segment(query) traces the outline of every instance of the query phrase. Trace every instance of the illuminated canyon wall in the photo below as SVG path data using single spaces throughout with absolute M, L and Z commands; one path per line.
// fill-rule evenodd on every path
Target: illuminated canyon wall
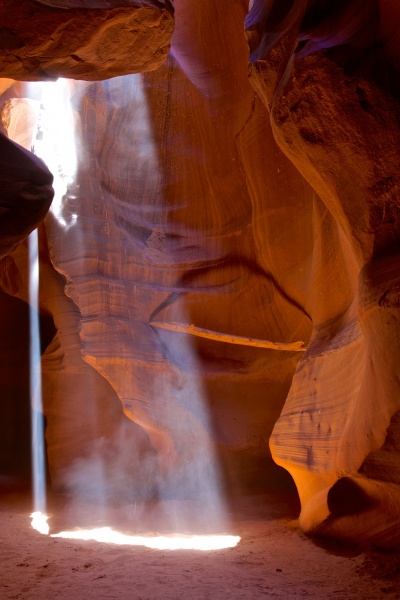
M 150 10 L 156 26 L 141 30 L 139 60 L 124 72 L 143 72 L 97 82 L 103 64 L 85 63 L 85 73 L 70 71 L 70 59 L 53 67 L 61 75 L 89 80 L 68 82 L 63 92 L 70 100 L 69 124 L 77 166 L 66 178 L 61 150 L 56 158 L 53 208 L 40 228 L 42 355 L 44 405 L 49 473 L 54 489 L 93 494 L 102 479 L 110 497 L 199 493 L 214 469 L 205 455 L 213 447 L 221 466 L 223 488 L 255 489 L 270 470 L 271 457 L 292 475 L 301 499 L 300 524 L 306 532 L 358 542 L 373 542 L 385 548 L 398 547 L 400 492 L 399 458 L 398 195 L 399 133 L 398 44 L 393 24 L 398 16 L 395 2 L 274 2 L 231 0 L 192 2 L 174 0 L 175 27 L 168 59 L 165 54 L 173 28 L 170 2 L 98 2 L 96 12 Z M 17 246 L 4 225 L 4 257 L 1 262 L 2 346 L 1 384 L 9 421 L 20 423 L 16 407 L 29 393 L 25 373 L 29 365 L 25 327 L 28 277 L 26 241 Z M 42 110 L 29 84 L 7 82 L 1 101 L 3 132 L 18 129 L 17 108 Z M 40 79 L 36 66 L 23 74 L 7 60 L 3 77 Z M 78 15 L 96 3 L 74 0 L 67 14 Z M 43 1 L 40 9 L 61 19 L 57 2 Z M 35 212 L 21 230 L 20 239 L 41 219 Z M 0 61 L 19 50 L 3 49 Z M 12 470 L 12 461 L 3 459 L 3 471 Z M 301 341 L 307 350 L 285 345 Z M 162 49 L 152 63 L 155 46 Z M 59 148 L 67 145 L 61 132 Z

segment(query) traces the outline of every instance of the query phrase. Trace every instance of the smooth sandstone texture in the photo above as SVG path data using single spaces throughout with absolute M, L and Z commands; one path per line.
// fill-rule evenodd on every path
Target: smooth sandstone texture
M 248 18 L 250 43 L 258 41 L 252 55 L 257 59 L 251 67 L 251 80 L 269 110 L 275 138 L 282 149 L 316 191 L 335 220 L 347 245 L 346 264 L 352 275 L 353 295 L 349 295 L 347 305 L 336 304 L 336 285 L 334 272 L 324 272 L 319 285 L 332 285 L 334 311 L 324 316 L 312 307 L 310 311 L 314 329 L 308 349 L 297 368 L 285 406 L 272 434 L 271 447 L 274 459 L 290 471 L 295 480 L 302 503 L 301 524 L 306 531 L 359 542 L 372 541 L 384 547 L 398 546 L 400 494 L 397 464 L 398 458 L 396 421 L 400 406 L 398 366 L 399 341 L 398 304 L 399 185 L 398 174 L 400 140 L 398 124 L 399 104 L 398 72 L 393 47 L 387 39 L 388 10 L 393 9 L 392 19 L 396 18 L 395 3 L 365 3 L 363 12 L 355 12 L 357 2 L 351 3 L 332 20 L 314 14 L 313 28 L 306 30 L 314 9 L 300 2 L 281 14 L 277 22 L 266 16 L 262 22 Z M 348 25 L 347 37 L 337 24 L 345 21 Z M 338 247 L 331 244 L 331 252 L 336 254 Z
M 38 3 L 34 0 L 22 0 L 16 3 L 12 0 L 5 0 L 0 6 L 0 76 L 26 81 L 43 80 L 52 80 L 62 77 L 89 80 L 96 80 L 154 69 L 164 62 L 168 53 L 173 28 L 172 5 L 168 2 L 141 0 L 129 2 L 57 2 Z
M 383 548 L 399 548 L 399 318 L 399 131 L 398 48 L 392 25 L 398 15 L 395 2 L 280 2 L 254 1 L 243 30 L 249 4 L 243 0 L 201 1 L 174 0 L 176 26 L 168 60 L 156 71 L 93 83 L 70 83 L 79 167 L 62 200 L 61 211 L 49 215 L 41 232 L 41 314 L 46 341 L 52 330 L 45 317 L 50 315 L 58 332 L 42 356 L 49 470 L 54 489 L 98 495 L 105 488 L 107 498 L 146 496 L 157 497 L 198 495 L 216 475 L 209 452 L 218 452 L 221 484 L 240 490 L 261 487 L 271 456 L 293 476 L 302 502 L 300 522 L 306 532 L 357 543 L 374 543 Z M 1 303 L 17 316 L 27 298 L 26 249 L 23 243 L 1 262 Z M 14 86 L 6 91 L 7 100 L 30 92 Z M 11 401 L 17 393 L 12 377 L 4 379 Z M 3 123 L 8 108 L 3 100 Z
M 270 459 L 267 440 L 284 402 L 299 353 L 216 342 L 169 331 L 154 331 L 152 321 L 191 323 L 201 328 L 245 338 L 251 337 L 282 344 L 308 340 L 310 328 L 309 319 L 300 306 L 302 292 L 284 288 L 290 277 L 301 277 L 299 262 L 308 261 L 309 241 L 304 241 L 298 222 L 287 229 L 274 227 L 281 201 L 289 205 L 300 201 L 308 206 L 304 222 L 309 230 L 315 195 L 277 148 L 268 125 L 267 113 L 250 86 L 247 75 L 247 46 L 243 31 L 245 12 L 242 3 L 237 3 L 224 35 L 221 27 L 212 28 L 212 44 L 224 47 L 225 59 L 217 60 L 210 51 L 209 26 L 210 4 L 202 5 L 193 27 L 202 26 L 198 38 L 184 28 L 168 64 L 151 75 L 118 78 L 99 84 L 72 84 L 72 102 L 75 113 L 79 165 L 75 183 L 68 190 L 59 219 L 51 215 L 46 222 L 50 258 L 57 271 L 67 280 L 66 291 L 73 303 L 63 303 L 78 311 L 82 353 L 87 363 L 113 387 L 127 416 L 141 427 L 158 456 L 158 480 L 151 473 L 154 450 L 147 446 L 147 459 L 134 466 L 139 474 L 125 480 L 140 489 L 140 469 L 148 476 L 145 485 L 180 494 L 196 493 L 203 487 L 210 459 L 204 455 L 210 444 L 215 445 L 224 465 L 220 483 L 238 487 L 258 486 Z M 91 456 L 96 456 L 96 444 L 71 443 L 73 404 L 68 392 L 69 359 L 79 348 L 70 344 L 60 313 L 48 299 L 44 279 L 42 309 L 52 313 L 59 333 L 43 359 L 45 386 L 45 410 L 48 417 L 47 436 L 50 474 L 57 489 L 79 489 L 91 483 L 91 479 L 75 473 L 81 452 L 81 473 L 94 468 Z M 88 380 L 87 386 L 74 387 L 74 404 L 86 406 L 95 395 Z M 282 250 L 281 237 L 298 237 L 299 259 Z M 202 88 L 194 85 L 194 66 L 203 55 L 206 65 Z M 23 274 L 25 261 L 12 255 L 10 264 Z M 272 220 L 269 236 L 274 240 L 270 252 L 265 252 L 269 216 Z M 219 7 L 218 18 L 222 20 L 228 5 Z M 185 44 L 186 72 L 180 67 Z M 282 262 L 291 276 L 279 272 Z M 271 163 L 265 165 L 264 152 L 271 156 Z M 62 415 L 69 415 L 67 430 Z
M 259 145 L 253 146 L 251 131 L 247 131 L 236 141 L 230 123 L 218 118 L 227 102 L 205 100 L 173 60 L 151 76 L 125 78 L 83 87 L 76 95 L 81 122 L 78 145 L 82 151 L 76 189 L 72 190 L 70 205 L 78 215 L 76 223 L 64 232 L 50 222 L 46 225 L 52 262 L 68 279 L 67 293 L 80 310 L 82 349 L 85 360 L 108 380 L 121 400 L 124 413 L 144 429 L 157 452 L 160 472 L 158 486 L 183 494 L 206 486 L 210 444 L 216 444 L 228 464 L 226 478 L 252 480 L 259 461 L 268 459 L 268 435 L 281 408 L 298 355 L 224 343 L 152 327 L 153 321 L 191 323 L 201 328 L 282 342 L 308 338 L 308 319 L 285 294 L 274 290 L 273 277 L 254 261 L 254 227 L 251 220 L 252 205 L 239 164 L 238 151 L 254 157 Z M 246 77 L 246 53 L 243 57 L 243 88 L 250 95 L 249 114 L 255 99 Z M 263 123 L 266 112 L 259 103 L 257 121 Z M 278 152 L 279 158 L 290 171 L 290 166 Z M 312 193 L 307 186 L 303 194 Z

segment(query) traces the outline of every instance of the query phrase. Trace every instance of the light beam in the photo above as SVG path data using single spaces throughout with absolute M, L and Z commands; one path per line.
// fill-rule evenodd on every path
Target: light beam
M 221 534 L 217 535 L 178 534 L 178 533 L 160 535 L 156 534 L 140 535 L 130 535 L 114 530 L 109 527 L 101 527 L 103 528 L 83 529 L 79 529 L 51 534 L 51 538 L 58 538 L 91 541 L 110 544 L 136 546 L 143 546 L 155 550 L 189 550 L 212 551 L 235 547 L 239 542 L 241 538 L 237 536 Z M 40 533 L 44 535 L 49 535 L 48 516 L 40 512 L 35 512 L 31 514 L 31 526 Z
M 35 229 L 29 236 L 28 242 L 29 256 L 29 287 L 30 341 L 30 383 L 31 405 L 31 439 L 33 486 L 33 502 L 35 513 L 46 510 L 46 477 L 44 431 L 44 422 L 42 400 L 42 384 L 40 334 L 39 317 L 39 269 L 38 246 L 38 233 Z
M 240 536 L 222 535 L 203 535 L 181 534 L 157 535 L 140 536 L 134 535 L 127 535 L 114 530 L 108 527 L 86 530 L 64 531 L 57 534 L 52 534 L 51 537 L 58 538 L 89 540 L 105 543 L 110 543 L 118 545 L 123 545 L 144 546 L 151 549 L 164 550 L 198 550 L 203 551 L 218 550 L 226 548 L 231 548 L 237 545 L 240 540 Z
M 31 513 L 31 525 L 33 529 L 37 530 L 40 534 L 48 535 L 50 529 L 47 521 L 49 517 L 45 514 L 39 511 Z

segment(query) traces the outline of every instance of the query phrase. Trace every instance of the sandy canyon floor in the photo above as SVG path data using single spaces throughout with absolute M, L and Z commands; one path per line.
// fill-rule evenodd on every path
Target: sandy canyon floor
M 3 495 L 0 504 L 0 599 L 5 600 L 22 599 L 147 600 L 215 599 L 219 600 L 273 598 L 302 598 L 324 600 L 375 600 L 381 598 L 400 598 L 400 555 L 322 546 L 313 543 L 299 531 L 296 516 L 297 506 L 279 492 L 234 499 L 230 509 L 231 521 L 227 533 L 242 536 L 237 547 L 217 551 L 153 550 L 140 546 L 130 546 L 54 538 L 39 533 L 30 528 L 31 501 L 19 495 Z M 118 530 L 133 533 L 150 528 L 154 531 L 163 529 L 161 522 L 166 513 L 180 514 L 194 509 L 189 503 L 165 502 L 161 511 L 154 504 L 143 505 L 133 512 L 139 517 L 130 522 L 126 515 L 133 514 L 132 507 L 120 506 L 111 508 L 100 516 L 95 501 L 72 505 L 64 496 L 49 501 L 51 533 L 78 525 L 110 526 Z

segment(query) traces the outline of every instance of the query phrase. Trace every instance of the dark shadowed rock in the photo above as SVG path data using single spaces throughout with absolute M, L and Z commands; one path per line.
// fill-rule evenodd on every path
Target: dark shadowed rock
M 142 0 L 131 2 L 37 2 L 33 0 L 22 0 L 16 3 L 12 0 L 5 0 L 0 7 L 0 76 L 23 80 L 49 80 L 61 77 L 90 80 L 96 80 L 154 69 L 160 66 L 167 56 L 173 28 L 172 6 L 169 2 Z
M 2 159 L 0 163 L 0 256 L 6 255 L 34 229 L 44 218 L 50 206 L 54 194 L 52 186 L 53 176 L 42 161 L 31 153 L 12 141 L 0 133 L 0 154 Z

